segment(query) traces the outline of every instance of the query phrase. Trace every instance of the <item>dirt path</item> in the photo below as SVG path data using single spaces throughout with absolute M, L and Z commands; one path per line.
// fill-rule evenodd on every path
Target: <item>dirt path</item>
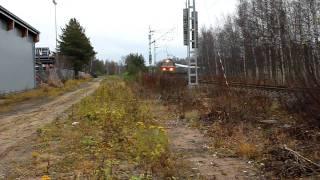
M 188 167 L 190 165 L 194 173 L 189 175 L 191 179 L 206 179 L 210 180 L 239 179 L 259 179 L 256 174 L 257 174 L 252 166 L 245 161 L 235 158 L 219 158 L 215 155 L 210 153 L 207 146 L 208 140 L 203 136 L 199 130 L 188 127 L 186 123 L 175 121 L 177 120 L 173 120 L 166 123 L 167 125 L 168 131 L 171 147 L 171 151 L 176 154 L 181 156 L 182 160 L 188 163 Z
M 65 111 L 73 105 L 77 103 L 82 99 L 87 96 L 93 93 L 99 86 L 101 79 L 96 80 L 88 83 L 88 85 L 81 88 L 75 91 L 62 95 L 51 101 L 37 106 L 31 106 L 31 107 L 18 112 L 15 114 L 9 114 L 0 116 L 0 175 L 3 166 L 4 167 L 7 160 L 14 161 L 14 158 L 20 158 L 14 156 L 13 150 L 18 152 L 17 148 L 25 148 L 20 144 L 24 144 L 30 142 L 30 138 L 38 129 L 51 122 L 55 119 L 59 117 Z
M 238 180 L 265 179 L 253 165 L 244 160 L 237 158 L 225 157 L 221 158 L 214 154 L 208 146 L 210 144 L 209 139 L 202 134 L 199 129 L 190 127 L 190 123 L 185 120 L 177 120 L 177 116 L 173 113 L 174 106 L 168 105 L 164 105 L 159 101 L 155 101 L 151 107 L 153 107 L 152 112 L 161 124 L 165 126 L 168 133 L 171 153 L 177 162 L 177 168 L 179 176 L 181 175 L 184 179 L 207 180 Z

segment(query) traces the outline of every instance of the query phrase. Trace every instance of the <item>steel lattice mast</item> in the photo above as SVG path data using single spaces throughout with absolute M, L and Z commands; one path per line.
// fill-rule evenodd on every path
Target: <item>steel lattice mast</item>
M 198 12 L 196 11 L 196 7 L 195 0 L 187 0 L 186 4 L 186 8 L 184 10 L 184 19 L 183 17 L 184 25 L 184 45 L 187 46 L 188 69 L 188 81 L 190 86 L 193 86 L 198 85 L 198 66 L 197 62 L 198 58 Z

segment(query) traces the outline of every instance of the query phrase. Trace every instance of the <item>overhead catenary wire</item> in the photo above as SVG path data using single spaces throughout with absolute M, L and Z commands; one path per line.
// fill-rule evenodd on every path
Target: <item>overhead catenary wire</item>
M 157 52 L 156 49 L 160 48 L 159 47 L 158 45 L 157 47 L 157 42 L 161 40 L 165 40 L 163 38 L 167 36 L 168 34 L 173 32 L 176 28 L 176 27 L 171 28 L 169 31 L 168 31 L 160 35 L 159 37 L 155 38 L 152 40 L 152 34 L 150 33 L 154 33 L 157 31 L 153 30 L 150 29 L 149 42 L 149 47 L 151 50 L 151 46 L 153 43 L 154 47 L 154 53 L 153 51 L 154 55 L 153 63 L 156 67 Z M 150 49 L 149 52 L 151 52 Z

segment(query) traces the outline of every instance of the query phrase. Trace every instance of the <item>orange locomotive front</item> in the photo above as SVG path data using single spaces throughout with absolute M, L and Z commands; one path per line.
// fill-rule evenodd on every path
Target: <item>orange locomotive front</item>
M 167 59 L 165 60 L 164 60 L 161 66 L 161 68 L 160 66 L 162 72 L 174 72 L 176 71 L 176 67 L 175 64 L 172 59 Z

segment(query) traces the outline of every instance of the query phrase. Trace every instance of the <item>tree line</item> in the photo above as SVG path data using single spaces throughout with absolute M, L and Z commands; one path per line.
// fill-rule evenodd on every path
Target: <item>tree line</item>
M 110 75 L 119 74 L 124 70 L 124 66 L 120 63 L 113 61 L 106 60 L 106 61 L 95 58 L 96 52 L 95 52 L 90 40 L 86 35 L 85 28 L 81 26 L 79 21 L 73 17 L 66 25 L 62 30 L 62 34 L 60 36 L 59 46 L 58 50 L 60 55 L 64 57 L 66 61 L 70 63 L 72 68 L 75 72 L 77 77 L 79 71 L 83 71 L 97 74 L 98 75 Z
M 308 111 L 317 116 L 319 120 L 320 98 L 320 42 L 320 0 L 239 0 L 236 14 L 227 17 L 223 26 L 216 28 L 202 28 L 200 33 L 199 50 L 199 65 L 201 68 L 201 74 L 203 78 L 209 78 L 212 80 L 221 79 L 225 73 L 228 81 L 239 81 L 247 83 L 275 85 L 304 88 L 303 93 L 296 93 L 297 101 L 299 101 L 299 110 Z
M 221 68 L 223 65 L 227 77 L 234 79 L 258 82 L 267 82 L 272 84 L 291 85 L 298 83 L 304 83 L 311 87 L 319 87 L 320 68 L 319 66 L 320 46 L 319 42 L 320 24 L 320 1 L 316 0 L 239 0 L 239 4 L 237 8 L 237 14 L 227 17 L 224 25 L 219 28 L 204 28 L 201 30 L 199 46 L 199 64 L 203 67 L 201 72 L 205 75 L 216 76 L 221 76 Z
M 98 75 L 115 75 L 120 74 L 122 73 L 124 69 L 124 65 L 118 62 L 107 60 L 103 60 L 96 59 L 92 61 L 90 67 L 91 67 L 90 72 L 95 73 Z

